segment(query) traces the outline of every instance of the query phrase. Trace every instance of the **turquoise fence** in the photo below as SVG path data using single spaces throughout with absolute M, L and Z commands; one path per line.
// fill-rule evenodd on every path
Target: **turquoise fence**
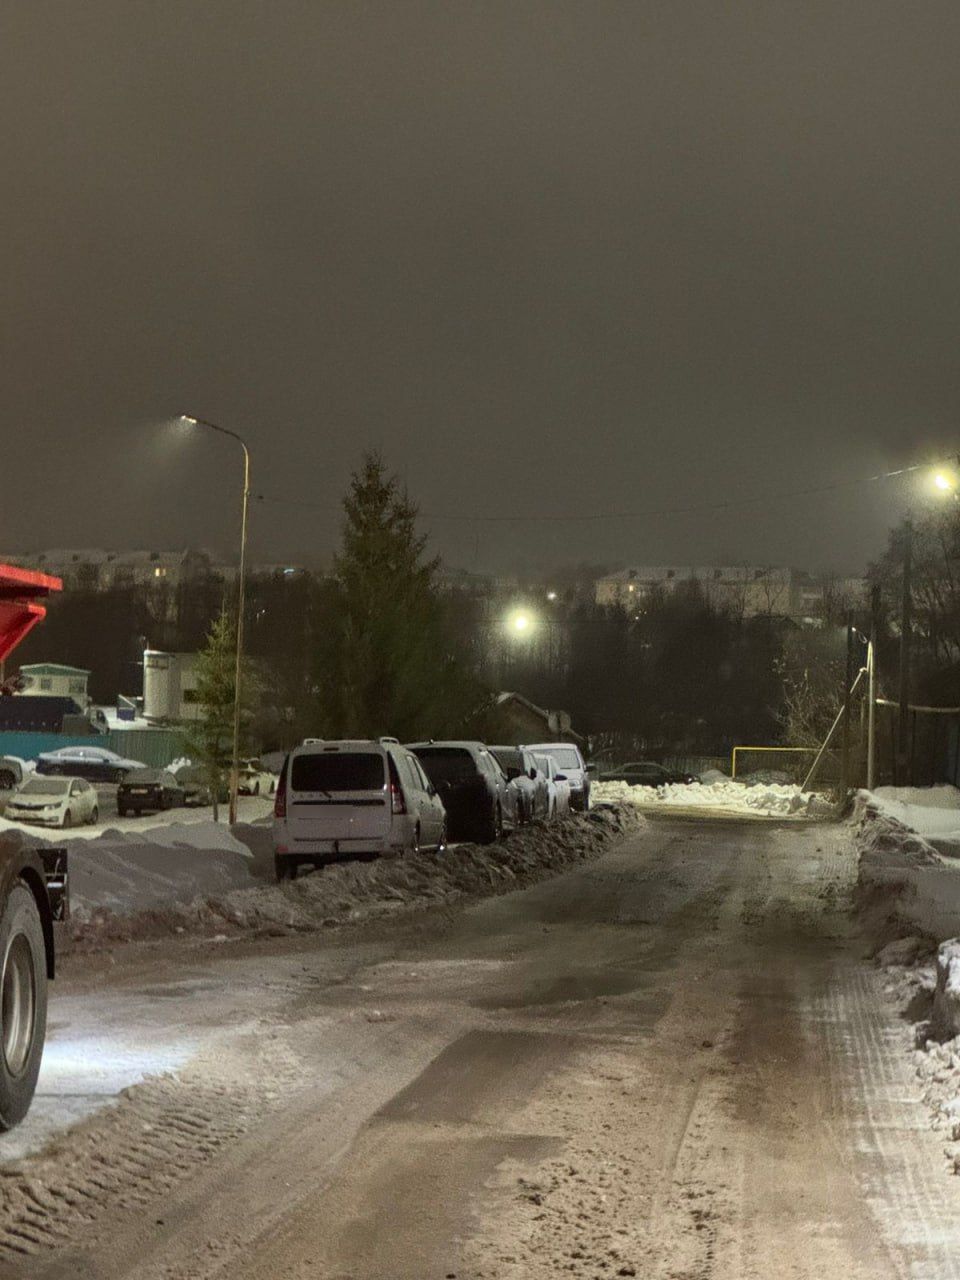
M 13 755 L 27 760 L 34 759 L 42 752 L 47 752 L 70 746 L 104 747 L 126 758 L 140 761 L 153 767 L 164 767 L 186 753 L 182 736 L 173 729 L 111 731 L 107 733 L 77 737 L 59 734 L 20 732 L 0 732 L 0 755 Z

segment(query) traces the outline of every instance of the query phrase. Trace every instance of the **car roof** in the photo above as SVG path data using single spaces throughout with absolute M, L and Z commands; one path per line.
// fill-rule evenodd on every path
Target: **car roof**
M 579 753 L 579 748 L 576 743 L 564 742 L 544 742 L 546 743 L 523 744 L 526 750 L 535 751 L 548 752 L 555 749 L 573 749 Z
M 431 740 L 408 744 L 409 749 L 414 750 L 424 748 L 452 748 L 473 751 L 487 751 L 492 749 L 480 741 L 468 740 Z

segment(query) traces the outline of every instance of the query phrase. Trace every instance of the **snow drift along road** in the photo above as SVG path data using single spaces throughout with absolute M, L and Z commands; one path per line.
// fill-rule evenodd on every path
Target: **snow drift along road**
M 249 848 L 223 828 L 214 827 L 217 846 L 203 849 L 201 832 L 190 828 L 198 844 L 104 838 L 71 850 L 72 935 L 78 941 L 129 939 L 179 931 L 222 932 L 265 929 L 271 932 L 310 930 L 329 924 L 360 920 L 468 895 L 496 894 L 599 855 L 610 843 L 638 829 L 646 821 L 633 805 L 599 807 L 551 826 L 529 826 L 496 846 L 458 845 L 439 855 L 423 853 L 399 858 L 335 864 L 280 886 L 255 875 L 262 858 L 251 859 Z M 262 836 L 261 829 L 251 828 L 251 838 Z
M 759 815 L 808 818 L 833 816 L 836 808 L 823 796 L 814 792 L 803 792 L 799 786 L 773 783 L 750 785 L 728 779 L 710 783 L 673 783 L 655 788 L 629 785 L 623 782 L 599 782 L 594 784 L 592 795 L 600 802 L 629 802 L 649 808 L 658 806 L 708 809 L 754 816 Z

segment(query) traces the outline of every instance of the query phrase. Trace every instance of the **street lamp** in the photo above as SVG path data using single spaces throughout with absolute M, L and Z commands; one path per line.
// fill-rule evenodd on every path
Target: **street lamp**
M 233 825 L 237 820 L 239 781 L 239 764 L 244 608 L 245 602 L 245 570 L 248 512 L 248 504 L 250 492 L 250 455 L 245 441 L 235 432 L 210 421 L 186 414 L 181 414 L 181 420 L 189 425 L 206 428 L 230 437 L 241 445 L 244 457 L 244 473 L 242 505 L 237 614 L 233 733 L 228 822 Z
M 516 609 L 509 614 L 506 621 L 509 632 L 519 638 L 523 638 L 531 634 L 535 626 L 535 618 L 529 611 L 522 609 Z

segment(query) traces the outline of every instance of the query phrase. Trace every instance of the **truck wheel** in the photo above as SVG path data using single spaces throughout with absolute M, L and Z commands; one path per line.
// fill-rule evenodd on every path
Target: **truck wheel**
M 47 1009 L 47 984 L 45 946 L 39 912 L 33 895 L 23 883 L 16 883 L 10 892 L 0 918 L 0 1130 L 8 1130 L 20 1122 L 27 1113 L 34 1094 L 45 1040 Z

